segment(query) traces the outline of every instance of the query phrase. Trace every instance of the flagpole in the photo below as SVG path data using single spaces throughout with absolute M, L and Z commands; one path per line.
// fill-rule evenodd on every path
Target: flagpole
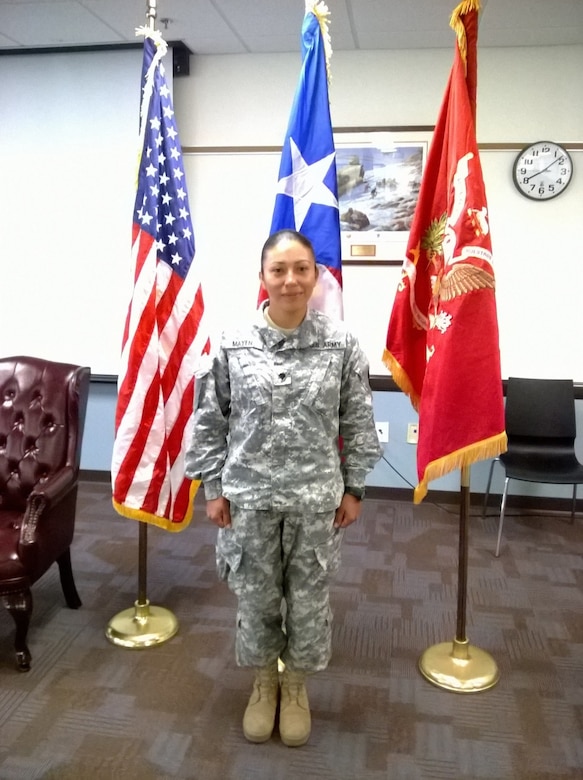
M 155 22 L 157 14 L 157 0 L 146 0 L 146 14 L 147 26 L 152 32 L 155 27 Z
M 106 630 L 106 636 L 113 644 L 132 649 L 140 649 L 161 644 L 174 636 L 178 630 L 178 621 L 172 612 L 163 607 L 151 605 L 147 597 L 147 537 L 148 523 L 144 521 L 139 521 L 138 576 L 138 598 L 134 603 L 134 607 L 124 610 L 113 617 L 110 621 Z M 147 27 L 153 32 L 155 25 L 157 0 L 146 0 L 146 11 Z
M 419 660 L 419 669 L 428 680 L 438 686 L 454 692 L 465 693 L 478 692 L 492 687 L 499 681 L 499 671 L 495 661 L 487 652 L 469 644 L 466 634 L 466 618 L 468 551 L 468 525 L 470 505 L 470 467 L 466 466 L 461 469 L 459 552 L 458 577 L 458 597 L 456 634 L 453 642 L 446 642 L 434 645 L 426 649 Z

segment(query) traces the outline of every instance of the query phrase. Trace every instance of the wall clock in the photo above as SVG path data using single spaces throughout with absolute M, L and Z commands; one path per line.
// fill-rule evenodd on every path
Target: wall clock
M 560 144 L 549 141 L 540 141 L 527 146 L 518 153 L 513 165 L 513 181 L 521 194 L 531 199 L 538 200 L 548 200 L 557 196 L 565 190 L 571 181 L 573 170 L 573 163 L 567 151 Z

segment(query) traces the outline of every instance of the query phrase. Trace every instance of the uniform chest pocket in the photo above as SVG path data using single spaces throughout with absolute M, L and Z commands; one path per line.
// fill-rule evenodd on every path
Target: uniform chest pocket
M 308 383 L 304 394 L 301 400 L 304 405 L 314 408 L 320 412 L 328 413 L 336 411 L 339 407 L 342 364 L 341 356 L 331 352 L 323 352 L 318 354 L 310 371 Z
M 243 409 L 253 408 L 266 402 L 265 395 L 262 389 L 261 380 L 261 366 L 250 358 L 248 354 L 234 352 L 230 356 L 229 367 L 232 403 Z

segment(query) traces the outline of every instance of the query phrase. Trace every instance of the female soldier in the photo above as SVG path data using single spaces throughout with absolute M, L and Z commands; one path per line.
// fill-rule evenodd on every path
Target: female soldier
M 225 333 L 208 372 L 198 371 L 193 437 L 186 461 L 187 477 L 203 480 L 208 518 L 218 526 L 217 567 L 238 598 L 236 663 L 257 669 L 253 691 L 243 718 L 244 735 L 250 742 L 266 742 L 273 732 L 278 699 L 280 704 L 279 729 L 283 743 L 299 747 L 309 739 L 311 724 L 304 674 L 326 668 L 331 654 L 330 582 L 339 565 L 342 533 L 359 516 L 366 475 L 382 455 L 373 420 L 367 361 L 356 340 L 341 323 L 307 307 L 318 278 L 313 248 L 306 236 L 289 229 L 270 235 L 262 250 L 260 280 L 268 295 L 251 326 Z M 280 684 L 278 677 L 278 657 L 285 666 Z

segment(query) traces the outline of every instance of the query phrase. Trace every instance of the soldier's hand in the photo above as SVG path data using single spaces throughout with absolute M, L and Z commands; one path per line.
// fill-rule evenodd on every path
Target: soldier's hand
M 334 528 L 345 528 L 357 520 L 360 514 L 362 502 L 354 496 L 348 494 L 344 494 L 340 505 L 336 511 L 334 523 Z
M 220 528 L 224 528 L 231 527 L 230 505 L 228 500 L 221 496 L 220 498 L 206 501 L 206 513 L 208 518 L 216 525 Z

